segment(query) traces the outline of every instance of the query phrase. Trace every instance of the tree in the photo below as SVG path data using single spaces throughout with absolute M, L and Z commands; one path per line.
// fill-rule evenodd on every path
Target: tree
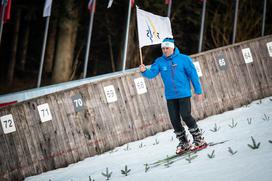
M 70 77 L 72 73 L 72 68 L 74 57 L 74 51 L 76 44 L 77 32 L 79 20 L 79 4 L 80 2 L 76 0 L 64 0 L 60 2 L 62 8 L 59 16 L 59 28 L 57 41 L 56 50 L 55 62 L 53 70 L 52 81 L 54 83 L 62 82 L 70 80 Z

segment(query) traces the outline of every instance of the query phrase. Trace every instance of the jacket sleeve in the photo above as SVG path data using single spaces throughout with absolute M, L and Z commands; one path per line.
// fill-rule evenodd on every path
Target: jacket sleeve
M 185 71 L 188 77 L 191 81 L 193 85 L 194 89 L 194 92 L 197 94 L 202 94 L 202 90 L 199 78 L 195 67 L 193 63 L 191 58 L 188 55 L 186 58 Z
M 147 78 L 151 79 L 155 77 L 159 74 L 159 67 L 157 61 L 154 61 L 156 62 L 152 64 L 150 69 L 146 69 L 146 71 L 141 73 L 143 74 L 142 75 Z

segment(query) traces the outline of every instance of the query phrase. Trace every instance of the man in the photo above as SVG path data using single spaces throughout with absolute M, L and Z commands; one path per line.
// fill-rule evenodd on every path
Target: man
M 189 150 L 197 150 L 205 148 L 207 144 L 204 139 L 200 130 L 197 125 L 196 120 L 192 117 L 191 112 L 191 104 L 190 100 L 191 94 L 191 88 L 190 83 L 191 81 L 194 88 L 195 95 L 198 101 L 202 99 L 202 91 L 199 79 L 195 68 L 190 57 L 186 55 L 180 53 L 176 46 L 175 48 L 174 39 L 170 38 L 165 38 L 161 44 L 162 51 L 163 55 L 155 60 L 150 69 L 147 69 L 144 64 L 139 65 L 140 71 L 144 77 L 151 79 L 155 77 L 160 73 L 163 81 L 165 90 L 165 94 L 167 101 L 167 105 L 171 123 L 174 129 L 174 132 L 179 140 L 179 143 L 177 147 L 176 153 L 181 154 Z M 192 135 L 193 139 L 193 144 L 191 145 L 187 139 L 185 130 L 181 123 L 180 115 L 187 126 L 189 131 Z

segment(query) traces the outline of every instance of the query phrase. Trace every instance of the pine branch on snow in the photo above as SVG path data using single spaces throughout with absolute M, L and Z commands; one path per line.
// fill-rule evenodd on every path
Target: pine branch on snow
M 252 118 L 247 118 L 247 121 L 249 125 L 252 123 Z
M 198 156 L 199 155 L 195 155 L 191 156 L 191 154 L 188 154 L 188 157 L 185 159 L 190 163 L 192 163 L 190 162 Z
M 232 147 L 228 147 L 228 151 L 233 155 L 237 153 L 239 151 L 234 151 L 230 148 Z
M 144 164 L 145 168 L 145 172 L 147 172 L 150 168 L 148 164 L 146 164 L 148 163 Z
M 152 144 L 155 145 L 159 144 L 159 142 L 156 138 L 155 141 L 156 142 Z
M 108 168 L 106 168 L 106 173 L 102 172 L 101 174 L 107 178 L 107 180 L 109 180 L 112 174 L 112 172 L 109 172 Z
M 236 127 L 238 123 L 233 121 L 235 120 L 233 118 L 232 120 L 232 124 L 228 126 L 231 128 L 232 128 Z
M 143 148 L 145 146 L 141 141 L 141 145 L 140 143 L 139 148 Z
M 130 150 L 129 145 L 130 144 L 127 144 L 125 149 L 123 150 L 127 151 Z
M 215 156 L 214 152 L 215 154 L 215 150 L 213 150 L 211 154 L 208 154 L 209 159 L 210 158 L 214 158 Z
M 166 163 L 164 164 L 167 168 L 170 167 L 171 164 L 175 162 L 173 160 L 172 162 L 168 155 L 167 154 Z
M 263 121 L 264 120 L 265 121 L 269 121 L 270 119 L 270 117 L 265 114 L 264 115 Z
M 92 176 L 89 176 L 89 181 L 96 181 L 90 177 Z
M 210 129 L 210 131 L 215 132 L 219 131 L 220 127 L 219 128 L 215 122 L 214 128 L 212 129 Z
M 256 143 L 255 139 L 251 136 L 251 137 L 253 144 L 253 145 L 248 144 L 248 146 L 252 149 L 258 149 L 260 145 L 260 142 Z
M 128 174 L 131 170 L 132 169 L 128 169 L 127 165 L 125 165 L 125 169 L 120 171 L 122 172 L 121 173 L 126 176 L 128 175 Z
M 145 168 L 145 174 L 150 168 L 150 166 L 146 163 L 144 164 Z

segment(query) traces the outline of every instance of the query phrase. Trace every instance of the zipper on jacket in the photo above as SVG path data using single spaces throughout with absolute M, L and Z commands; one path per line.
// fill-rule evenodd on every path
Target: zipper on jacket
M 172 85 L 173 83 L 174 90 L 177 96 L 178 92 L 174 81 L 174 69 L 173 62 L 172 58 L 170 58 L 170 62 L 171 66 L 170 64 L 171 70 L 171 79 L 172 77 L 171 81 L 172 79 Z

